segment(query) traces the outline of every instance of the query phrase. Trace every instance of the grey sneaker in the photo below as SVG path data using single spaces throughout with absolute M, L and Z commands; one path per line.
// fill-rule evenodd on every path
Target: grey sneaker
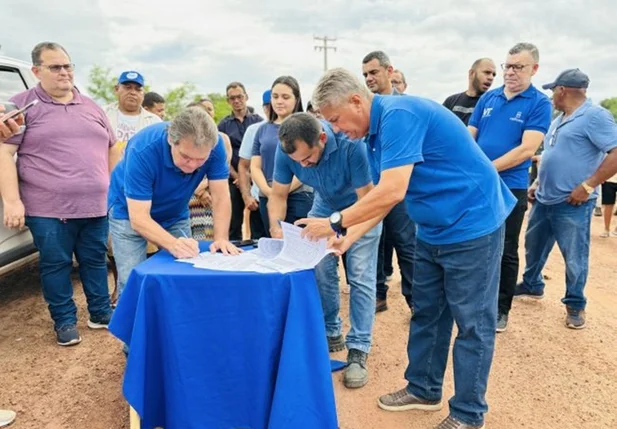
M 400 390 L 383 396 L 378 399 L 378 406 L 382 409 L 388 411 L 403 411 L 412 410 L 439 411 L 442 407 L 442 400 L 432 401 L 428 401 L 418 398 L 407 391 L 408 389 L 404 388 Z
M 368 380 L 368 371 L 366 368 L 367 353 L 361 351 L 356 349 L 349 349 L 347 360 L 348 364 L 344 371 L 343 378 L 344 386 L 348 388 L 360 388 L 367 384 Z
M 75 324 L 68 324 L 70 325 L 65 325 L 55 330 L 57 339 L 57 344 L 63 346 L 70 346 L 79 344 L 82 340 L 77 329 Z
M 87 326 L 91 329 L 107 329 L 111 319 L 113 312 L 112 314 L 111 312 L 107 314 L 102 316 L 93 316 L 91 315 L 87 323 Z
M 577 310 L 570 307 L 566 307 L 567 314 L 566 321 L 566 326 L 571 329 L 581 329 L 585 328 L 586 324 L 585 315 L 585 310 Z
M 435 429 L 485 429 L 485 425 L 476 426 L 463 423 L 451 416 L 449 416 L 441 422 Z
M 496 332 L 499 333 L 505 332 L 507 330 L 508 320 L 508 314 L 503 313 L 499 313 L 498 315 L 497 322 Z
M 339 336 L 331 337 L 327 337 L 328 343 L 328 348 L 330 353 L 341 351 L 345 349 L 345 342 L 342 335 L 337 335 Z

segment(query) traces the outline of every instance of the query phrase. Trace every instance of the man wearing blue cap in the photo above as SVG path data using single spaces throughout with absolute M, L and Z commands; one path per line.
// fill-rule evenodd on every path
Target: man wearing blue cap
M 562 301 L 567 309 L 566 326 L 572 329 L 581 329 L 585 327 L 585 312 L 586 300 L 584 293 L 588 272 L 591 218 L 597 196 L 597 187 L 617 172 L 617 126 L 610 112 L 599 106 L 593 105 L 586 95 L 589 79 L 580 69 L 568 69 L 560 74 L 554 82 L 542 87 L 552 91 L 554 108 L 562 112 L 552 123 L 544 141 L 544 148 L 538 178 L 530 188 L 528 195 L 533 204 L 530 214 L 525 238 L 526 264 L 522 282 L 516 286 L 515 296 L 543 299 L 545 285 L 541 272 L 556 241 L 564 257 L 566 268 L 566 294 Z
M 239 151 L 238 175 L 239 179 L 239 188 L 246 208 L 250 210 L 250 217 L 251 239 L 258 239 L 267 235 L 261 217 L 259 206 L 259 190 L 254 183 L 251 187 L 250 166 L 250 161 L 252 154 L 252 149 L 255 136 L 259 127 L 266 122 L 262 121 L 253 124 L 248 127 L 244 133 Z M 265 117 L 268 118 L 270 114 L 271 104 L 271 89 L 267 89 L 262 96 L 262 106 Z

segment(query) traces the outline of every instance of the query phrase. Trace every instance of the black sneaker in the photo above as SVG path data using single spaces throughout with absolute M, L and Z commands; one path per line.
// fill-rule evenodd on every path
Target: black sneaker
M 388 310 L 387 300 L 385 299 L 377 299 L 376 301 L 375 313 L 382 312 Z
M 466 424 L 458 420 L 451 416 L 449 416 L 441 422 L 435 429 L 483 429 L 486 427 L 483 425 L 477 426 Z
M 367 384 L 368 380 L 368 371 L 366 368 L 367 353 L 356 349 L 350 349 L 348 354 L 347 361 L 348 364 L 344 371 L 343 382 L 345 387 L 350 388 L 360 388 Z
M 68 324 L 70 325 L 65 325 L 55 330 L 57 339 L 57 344 L 61 346 L 70 346 L 79 344 L 82 340 L 77 329 L 75 324 Z
M 586 324 L 585 315 L 585 310 L 577 310 L 570 307 L 566 307 L 567 314 L 566 321 L 566 326 L 571 329 L 581 329 L 585 328 Z
M 339 336 L 331 337 L 327 337 L 328 343 L 328 348 L 330 353 L 341 351 L 345 349 L 345 343 L 344 339 L 342 335 L 337 335 Z
M 531 291 L 525 287 L 523 283 L 518 283 L 515 288 L 514 297 L 516 299 L 525 297 L 526 298 L 530 298 L 538 300 L 540 300 L 544 298 L 544 292 L 535 292 Z
M 87 323 L 87 326 L 91 329 L 107 329 L 111 319 L 111 317 L 113 313 L 108 313 L 108 314 L 101 316 L 93 316 L 91 315 Z
M 503 313 L 499 313 L 498 316 L 497 321 L 496 332 L 499 333 L 505 332 L 507 330 L 508 318 L 508 314 Z

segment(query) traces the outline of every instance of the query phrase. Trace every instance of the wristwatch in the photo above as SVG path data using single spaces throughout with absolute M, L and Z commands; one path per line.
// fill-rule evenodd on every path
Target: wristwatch
M 586 181 L 583 181 L 581 184 L 581 185 L 585 190 L 588 194 L 592 194 L 594 192 L 595 188 L 588 185 Z
M 338 236 L 345 236 L 347 231 L 346 228 L 343 228 L 342 223 L 342 216 L 341 212 L 337 211 L 333 213 L 332 213 L 329 218 L 330 225 L 333 230 L 337 235 Z

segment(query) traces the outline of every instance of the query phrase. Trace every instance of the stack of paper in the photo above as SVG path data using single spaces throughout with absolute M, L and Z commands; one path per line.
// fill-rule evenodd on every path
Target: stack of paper
M 283 273 L 314 268 L 327 254 L 332 253 L 332 250 L 327 249 L 327 240 L 323 239 L 316 241 L 311 241 L 301 236 L 302 229 L 288 223 L 281 223 L 283 234 L 283 240 L 263 238 L 259 240 L 257 249 L 244 252 L 237 256 L 225 255 L 218 253 L 203 252 L 195 258 L 176 260 L 180 262 L 191 263 L 196 268 L 225 271 L 245 271 L 266 273 L 277 272 Z

